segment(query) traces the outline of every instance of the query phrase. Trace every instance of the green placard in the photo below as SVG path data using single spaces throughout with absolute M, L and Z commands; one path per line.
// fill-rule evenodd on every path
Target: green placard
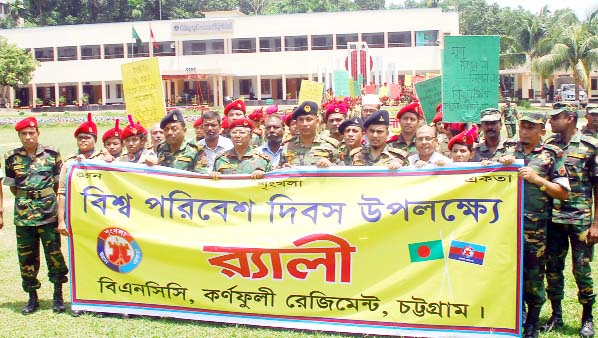
M 499 36 L 446 36 L 444 42 L 442 73 L 442 86 L 443 120 L 449 122 L 479 122 L 481 110 L 492 107 L 498 108 L 499 78 Z
M 436 113 L 436 106 L 442 102 L 442 76 L 437 76 L 437 77 L 426 80 L 415 84 L 416 93 L 422 107 L 426 121 L 431 123 Z
M 346 97 L 350 96 L 350 89 L 349 72 L 342 70 L 334 70 L 334 84 L 333 89 L 335 96 L 340 97 Z

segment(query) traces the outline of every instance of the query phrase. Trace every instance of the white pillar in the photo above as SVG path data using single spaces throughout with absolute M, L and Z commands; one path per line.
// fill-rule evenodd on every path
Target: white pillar
M 80 82 L 77 82 L 77 97 L 78 105 L 82 105 L 83 90 L 82 86 L 82 82 L 78 81 Z
M 56 83 L 54 83 L 54 105 L 55 107 L 59 107 L 59 99 L 60 93 L 59 89 L 59 85 L 56 81 Z
M 212 81 L 213 99 L 213 105 L 216 106 L 218 105 L 218 78 L 217 80 L 218 76 L 217 75 L 213 75 L 212 77 Z
M 106 105 L 106 99 L 107 101 L 106 92 L 106 85 L 105 81 L 102 80 L 101 83 L 101 94 L 102 104 L 105 105 Z
M 217 106 L 222 107 L 223 105 L 223 97 L 224 99 L 223 90 L 223 79 L 222 75 L 218 75 L 217 78 L 218 86 L 217 84 L 218 90 L 218 97 Z
M 261 79 L 261 75 L 258 74 L 256 77 L 256 87 L 255 87 L 257 91 L 257 100 L 261 100 L 262 94 Z
M 32 106 L 30 107 L 36 107 L 37 95 L 37 87 L 35 83 L 32 83 L 31 86 L 31 100 L 32 100 L 30 105 Z
M 287 89 L 286 78 L 286 74 L 282 74 L 282 80 L 281 78 L 282 84 L 282 94 L 283 100 L 286 100 L 287 98 Z

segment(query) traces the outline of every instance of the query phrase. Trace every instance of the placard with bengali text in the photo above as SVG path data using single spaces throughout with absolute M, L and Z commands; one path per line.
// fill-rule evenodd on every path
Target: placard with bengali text
M 415 84 L 416 93 L 423 110 L 425 118 L 428 123 L 432 121 L 436 113 L 436 108 L 438 104 L 442 102 L 442 76 L 438 76 Z
M 124 64 L 121 67 L 123 82 L 123 88 L 127 113 L 131 114 L 135 120 L 144 125 L 148 126 L 161 120 L 165 113 L 165 105 L 163 89 L 159 66 L 158 57 L 153 57 L 142 60 Z
M 316 102 L 319 106 L 322 102 L 322 98 L 324 89 L 324 83 L 302 79 L 301 84 L 298 102 L 300 103 L 306 101 L 311 101 Z

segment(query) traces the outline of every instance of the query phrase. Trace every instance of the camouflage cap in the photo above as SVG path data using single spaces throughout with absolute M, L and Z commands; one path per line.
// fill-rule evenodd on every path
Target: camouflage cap
M 563 112 L 567 113 L 569 115 L 573 115 L 578 116 L 577 111 L 574 107 L 566 106 L 559 109 L 547 111 L 547 116 L 552 117 L 550 116 L 555 116 Z
M 520 117 L 520 121 L 526 121 L 537 124 L 545 124 L 546 122 L 546 114 L 543 112 L 523 112 Z
M 501 119 L 501 114 L 499 110 L 495 108 L 489 108 L 482 110 L 480 113 L 480 122 L 487 122 L 500 121 Z

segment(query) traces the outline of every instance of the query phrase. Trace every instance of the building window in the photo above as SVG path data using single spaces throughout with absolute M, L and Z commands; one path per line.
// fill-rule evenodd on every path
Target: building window
M 35 57 L 38 61 L 45 62 L 50 61 L 54 61 L 54 49 L 50 47 L 51 48 L 35 48 Z
M 362 36 L 362 40 L 367 43 L 368 47 L 371 48 L 384 48 L 384 33 L 363 33 Z
M 215 39 L 213 40 L 197 40 L 183 41 L 183 55 L 199 55 L 220 54 L 224 54 L 224 39 Z
M 154 48 L 153 52 L 155 57 L 156 56 L 175 56 L 175 42 L 173 41 L 165 41 L 161 42 L 157 42 L 158 48 Z
M 85 46 L 81 46 L 81 60 L 99 59 L 101 58 L 101 54 L 100 45 L 83 45 Z
M 261 93 L 266 95 L 270 95 L 270 97 L 272 93 L 271 86 L 271 80 L 269 79 L 262 79 L 261 82 Z
M 353 33 L 349 34 L 337 34 L 336 37 L 336 48 L 339 49 L 347 49 L 347 43 L 350 42 L 357 42 L 358 40 L 358 34 L 356 33 Z
M 590 89 L 593 90 L 591 91 L 598 90 L 598 79 L 594 78 L 592 78 L 591 81 L 591 85 Z M 590 96 L 592 96 L 591 94 Z
M 107 98 L 111 98 L 110 91 L 110 84 L 105 84 L 105 88 L 106 96 Z
M 107 59 L 124 58 L 124 54 L 123 45 L 121 44 L 108 44 L 104 45 L 104 58 Z
M 281 37 L 264 37 L 260 38 L 260 52 L 280 52 L 281 50 Z
M 394 47 L 411 47 L 411 35 L 412 35 L 410 31 L 406 31 L 402 32 L 389 32 L 388 35 L 388 46 L 389 48 Z
M 307 36 L 286 36 L 285 39 L 285 51 L 307 51 L 308 49 Z
M 122 92 L 122 84 L 116 84 L 116 98 L 121 98 L 123 97 Z
M 130 55 L 128 56 L 131 57 L 149 57 L 149 47 L 148 43 L 140 43 L 142 44 L 138 45 L 135 43 L 128 43 L 127 46 L 127 50 Z
M 77 47 L 75 46 L 71 46 L 67 47 L 58 47 L 57 50 L 57 57 L 58 61 L 62 61 L 75 60 L 77 59 Z
M 331 35 L 312 35 L 311 38 L 312 42 L 311 49 L 314 50 L 332 50 L 333 48 L 333 36 Z
M 232 53 L 255 53 L 256 51 L 256 39 L 254 38 L 240 38 L 238 39 L 232 39 Z
M 439 31 L 437 30 L 430 30 L 428 31 L 416 31 L 415 38 L 415 45 L 418 46 L 439 46 L 438 35 Z
M 250 97 L 248 98 L 253 99 L 254 94 L 255 95 L 253 86 L 252 85 L 252 80 L 250 79 L 240 79 L 239 82 L 240 95 L 244 95 Z

